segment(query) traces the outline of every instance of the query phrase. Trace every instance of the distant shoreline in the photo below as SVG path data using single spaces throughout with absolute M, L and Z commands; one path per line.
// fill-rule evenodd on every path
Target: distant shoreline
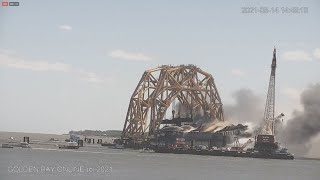
M 32 134 L 40 134 L 55 135 L 70 135 L 67 133 L 60 134 L 58 133 L 52 133 L 38 132 L 29 132 L 15 131 L 0 131 L 0 133 L 17 133 Z
M 15 142 L 22 142 L 24 138 L 25 137 L 29 137 L 30 142 L 38 142 L 42 143 L 45 142 L 49 142 L 53 140 L 64 142 L 65 140 L 70 138 L 70 135 L 68 134 L 54 134 L 40 133 L 20 132 L 14 132 L 0 131 L 0 143 Z M 104 136 L 105 137 L 99 136 L 85 136 L 79 135 L 81 139 L 84 139 L 85 137 L 93 139 L 95 139 L 95 142 L 98 142 L 98 139 L 101 139 L 103 143 L 104 142 L 110 142 L 112 141 L 112 137 Z
M 13 137 L 15 141 L 19 141 L 22 142 L 24 136 L 29 136 L 31 141 L 36 140 L 40 140 L 40 142 L 45 142 L 52 138 L 62 141 L 63 141 L 68 138 L 69 138 L 69 134 L 59 134 L 45 133 L 33 132 L 35 133 L 29 132 L 16 132 L 4 131 L 0 131 L 0 144 L 3 143 L 7 143 L 5 142 L 10 141 L 10 138 Z M 303 160 L 320 160 L 320 157 L 304 157 L 300 156 L 302 157 L 296 157 L 296 159 Z M 112 137 L 107 136 L 105 140 L 103 137 L 103 141 L 107 141 L 111 142 Z M 95 137 L 96 140 L 99 136 L 86 136 L 88 137 Z M 82 137 L 86 137 L 82 135 L 81 135 Z

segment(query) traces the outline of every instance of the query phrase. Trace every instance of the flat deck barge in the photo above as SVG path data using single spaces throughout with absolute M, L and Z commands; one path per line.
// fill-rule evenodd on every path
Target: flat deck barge
M 206 150 L 186 149 L 180 149 L 160 148 L 158 147 L 153 149 L 155 152 L 160 153 L 164 153 L 183 154 L 202 155 L 216 156 L 220 156 L 239 157 L 258 158 L 273 159 L 280 159 L 293 160 L 294 158 L 293 154 L 287 153 L 281 153 L 277 152 L 271 153 L 264 153 L 252 151 L 245 151 L 225 150 Z

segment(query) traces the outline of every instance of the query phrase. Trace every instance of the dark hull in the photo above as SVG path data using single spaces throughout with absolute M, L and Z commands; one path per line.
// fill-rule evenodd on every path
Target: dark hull
M 79 146 L 59 146 L 59 149 L 79 149 Z
M 257 152 L 243 151 L 238 151 L 210 150 L 204 150 L 184 149 L 177 149 L 159 148 L 155 148 L 154 151 L 158 153 L 166 153 L 183 154 L 202 155 L 216 156 L 220 156 L 239 157 L 260 158 L 271 159 L 284 159 L 293 160 L 294 158 L 295 157 L 291 154 L 265 154 Z
M 115 144 L 107 143 L 101 143 L 101 147 L 102 146 L 112 147 L 116 145 Z
M 2 148 L 13 148 L 13 146 L 9 145 L 2 145 Z

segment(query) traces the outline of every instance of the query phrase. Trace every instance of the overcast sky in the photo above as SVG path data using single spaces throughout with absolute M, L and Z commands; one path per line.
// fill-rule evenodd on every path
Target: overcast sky
M 194 64 L 213 75 L 219 92 L 224 104 L 233 104 L 232 93 L 242 88 L 252 89 L 259 96 L 266 98 L 273 47 L 277 48 L 278 65 L 277 72 L 277 113 L 283 112 L 289 115 L 295 108 L 299 108 L 299 93 L 309 85 L 320 81 L 320 1 L 314 0 L 240 0 L 229 3 L 209 1 L 149 1 L 115 1 L 50 1 L 20 0 L 20 7 L 0 7 L 0 131 L 14 131 L 60 133 L 65 133 L 70 130 L 93 129 L 105 130 L 110 129 L 122 129 L 131 94 L 145 70 L 164 64 Z M 308 7 L 308 12 L 299 14 L 279 13 L 241 13 L 243 7 L 266 7 L 270 9 L 278 7 Z

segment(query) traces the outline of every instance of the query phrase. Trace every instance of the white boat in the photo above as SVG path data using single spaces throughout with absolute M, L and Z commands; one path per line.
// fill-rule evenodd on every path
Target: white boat
M 144 149 L 140 149 L 139 152 L 142 153 L 154 153 L 155 151 L 151 149 L 147 148 L 142 148 Z
M 66 145 L 59 145 L 57 146 L 61 149 L 78 149 L 79 147 L 77 142 L 68 142 L 68 144 Z

